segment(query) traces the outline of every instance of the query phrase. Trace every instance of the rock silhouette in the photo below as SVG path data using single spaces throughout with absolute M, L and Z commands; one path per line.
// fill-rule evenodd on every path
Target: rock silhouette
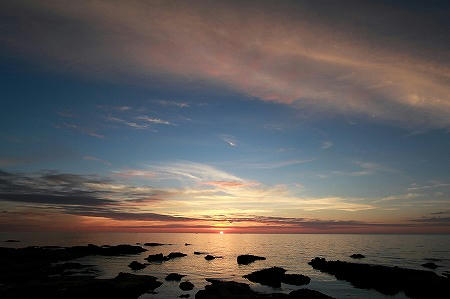
M 307 276 L 299 274 L 285 274 L 286 270 L 282 268 L 278 267 L 271 267 L 273 268 L 268 268 L 253 272 L 244 276 L 242 276 L 250 281 L 277 288 L 281 287 L 282 282 L 287 284 L 296 285 L 298 286 L 307 284 L 310 282 L 310 278 Z
M 433 270 L 439 267 L 439 266 L 432 262 L 427 262 L 429 263 L 425 263 L 420 266 L 430 269 L 434 269 Z
M 162 253 L 157 254 L 149 255 L 146 259 L 147 261 L 152 262 L 160 262 L 164 261 L 164 257 Z
M 327 261 L 323 258 L 316 257 L 309 262 L 312 267 L 322 272 L 334 275 L 337 279 L 347 281 L 356 287 L 369 289 L 369 287 L 387 295 L 394 295 L 403 290 L 407 296 L 417 298 L 442 298 L 442 294 L 446 294 L 450 293 L 450 285 L 447 279 L 436 274 L 430 271 L 409 269 L 403 268 L 378 265 L 354 263 L 339 261 Z
M 333 299 L 333 298 L 314 290 L 304 289 L 293 291 L 288 294 L 277 293 L 271 294 L 264 294 L 253 291 L 248 284 L 231 281 L 223 281 L 215 279 L 205 279 L 212 284 L 206 285 L 204 290 L 198 291 L 195 297 L 197 299 Z
M 167 281 L 181 281 L 182 278 L 186 276 L 187 275 L 183 275 L 176 273 L 171 273 L 167 275 L 165 279 Z
M 137 261 L 133 261 L 127 266 L 133 270 L 139 270 L 144 269 L 147 265 L 148 264 L 144 264 Z
M 194 287 L 194 286 L 191 282 L 187 281 L 185 281 L 180 283 L 179 288 L 184 291 L 189 291 L 193 289 Z
M 243 255 L 239 255 L 237 258 L 237 262 L 238 264 L 247 265 L 255 261 L 260 260 L 266 260 L 266 258 L 264 257 L 247 254 Z
M 356 259 L 360 259 L 365 258 L 365 256 L 361 254 L 354 254 L 350 255 L 351 258 Z

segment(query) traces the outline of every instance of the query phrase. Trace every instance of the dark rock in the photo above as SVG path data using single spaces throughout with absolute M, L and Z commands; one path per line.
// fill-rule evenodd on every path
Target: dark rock
M 255 261 L 260 260 L 266 260 L 266 258 L 264 257 L 247 254 L 243 255 L 239 255 L 237 258 L 237 263 L 240 264 L 247 265 Z
M 179 281 L 184 277 L 187 275 L 183 275 L 176 273 L 171 273 L 167 275 L 165 279 L 167 281 Z
M 253 272 L 249 274 L 242 276 L 245 278 L 249 280 L 250 281 L 270 286 L 275 288 L 279 288 L 281 285 L 281 281 L 283 276 L 286 271 L 285 269 L 278 267 L 271 267 L 273 268 L 268 268 Z
M 386 295 L 394 295 L 403 290 L 406 296 L 417 298 L 442 298 L 442 294 L 446 294 L 450 293 L 450 285 L 447 278 L 442 277 L 431 271 L 409 269 L 397 267 L 391 267 L 379 265 L 366 264 L 345 262 L 341 261 L 327 261 L 323 258 L 316 257 L 308 263 L 313 267 L 322 272 L 334 275 L 337 279 L 347 281 L 356 287 L 367 289 L 374 289 Z
M 185 246 L 189 246 L 193 244 L 187 243 L 185 243 Z
M 144 269 L 147 265 L 148 264 L 144 264 L 137 261 L 133 261 L 127 266 L 133 270 L 139 270 Z
M 170 252 L 172 253 L 168 253 L 170 254 L 166 256 L 165 255 L 164 260 L 170 260 L 176 258 L 184 257 L 188 255 L 180 252 Z
M 3 242 L 14 243 L 21 242 L 19 240 L 11 239 L 7 240 L 6 240 Z
M 190 296 L 190 294 L 183 294 L 178 296 L 180 298 L 189 298 Z
M 354 259 L 360 259 L 365 258 L 365 256 L 361 254 L 352 254 L 350 257 Z
M 217 256 L 209 255 L 209 254 L 204 257 L 204 258 L 209 261 L 209 260 L 213 260 L 217 258 L 223 258 L 221 256 Z
M 23 281 L 17 284 L 10 284 L 2 293 L 2 299 L 23 298 L 47 298 L 52 299 L 63 298 L 68 299 L 91 298 L 117 298 L 134 299 L 145 293 L 158 287 L 162 284 L 155 277 L 143 275 L 135 275 L 127 273 L 121 273 L 113 279 L 99 279 L 89 276 L 66 276 L 46 278 L 39 277 L 35 277 L 31 280 Z
M 299 286 L 309 284 L 310 280 L 311 279 L 307 276 L 300 274 L 283 274 L 282 279 L 281 277 L 281 282 L 287 284 Z
M 202 252 L 194 251 L 194 255 L 200 255 L 207 254 L 207 252 Z
M 181 290 L 185 291 L 189 291 L 193 289 L 194 287 L 194 286 L 191 282 L 187 281 L 183 281 L 185 282 L 181 282 L 179 286 Z
M 435 258 L 425 258 L 424 260 L 435 262 L 437 262 L 441 261 L 441 259 Z
M 144 246 L 154 247 L 167 245 L 169 244 L 155 243 L 151 242 L 149 243 L 144 243 Z
M 429 263 L 425 263 L 420 266 L 430 269 L 434 269 L 433 270 L 439 267 L 439 266 L 432 262 L 427 262 Z
M 213 279 L 205 279 L 212 284 L 205 286 L 204 290 L 199 290 L 195 296 L 196 299 L 300 299 L 304 298 L 309 299 L 328 299 L 333 298 L 316 291 L 306 289 L 298 290 L 300 292 L 294 291 L 289 294 L 282 294 L 278 293 L 270 294 L 264 294 L 253 291 L 248 284 L 229 281 L 224 281 Z M 318 296 L 322 295 L 322 297 Z
M 314 290 L 303 288 L 304 289 L 295 290 L 289 293 L 289 298 L 296 299 L 333 299 L 333 297 L 331 297 L 315 290 Z
M 441 274 L 443 275 L 447 278 L 450 278 L 450 271 L 445 271 Z
M 164 261 L 164 257 L 162 253 L 157 254 L 149 255 L 146 259 L 147 261 L 152 262 L 160 262 Z

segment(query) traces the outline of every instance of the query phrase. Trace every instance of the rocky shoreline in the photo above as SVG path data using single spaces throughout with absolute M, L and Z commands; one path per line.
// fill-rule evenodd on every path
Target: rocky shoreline
M 155 277 L 148 275 L 139 275 L 121 272 L 113 279 L 99 279 L 93 265 L 84 265 L 71 260 L 92 255 L 103 256 L 137 255 L 147 251 L 144 247 L 134 245 L 98 246 L 92 244 L 85 246 L 63 247 L 52 246 L 17 248 L 0 248 L 0 298 L 14 298 L 127 298 L 134 299 L 145 293 L 152 293 L 164 283 Z M 425 270 L 415 270 L 396 267 L 337 261 L 328 261 L 322 258 L 315 258 L 308 263 L 317 270 L 334 276 L 338 279 L 348 281 L 358 288 L 373 289 L 384 294 L 392 295 L 402 291 L 411 298 L 445 298 L 450 291 L 450 279 Z M 307 276 L 300 274 L 287 274 L 285 268 L 273 267 L 258 270 L 243 276 L 248 281 L 279 289 L 281 283 L 303 287 L 287 294 L 279 293 L 259 293 L 251 289 L 249 284 L 215 279 L 205 279 L 209 284 L 195 294 L 195 298 L 204 299 L 286 298 L 333 298 L 313 289 L 303 288 L 312 280 Z M 179 290 L 190 291 L 195 287 L 188 279 L 180 280 L 187 275 L 169 272 L 164 281 L 179 282 Z M 149 255 L 146 260 L 150 262 L 162 262 L 187 256 L 187 253 L 173 252 L 168 255 L 158 254 Z M 252 263 L 266 258 L 247 254 L 238 257 L 236 262 L 240 265 Z M 128 265 L 133 270 L 142 269 L 149 265 L 134 261 Z M 179 296 L 187 299 L 191 294 L 185 293 Z M 207 254 L 202 252 L 194 252 L 194 255 Z

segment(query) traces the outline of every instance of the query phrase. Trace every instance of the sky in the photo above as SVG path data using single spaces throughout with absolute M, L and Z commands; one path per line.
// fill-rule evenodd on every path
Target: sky
M 0 2 L 0 231 L 69 231 L 277 233 L 450 233 L 450 3 L 446 1 L 327 1 L 323 0 L 275 1 L 95 1 L 5 0 Z

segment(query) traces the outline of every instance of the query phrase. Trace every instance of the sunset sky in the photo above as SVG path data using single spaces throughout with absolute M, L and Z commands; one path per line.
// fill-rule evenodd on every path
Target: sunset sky
M 0 6 L 0 231 L 89 231 L 319 233 L 450 233 L 450 1 L 327 1 L 323 0 L 275 1 L 94 1 L 2 0 Z

